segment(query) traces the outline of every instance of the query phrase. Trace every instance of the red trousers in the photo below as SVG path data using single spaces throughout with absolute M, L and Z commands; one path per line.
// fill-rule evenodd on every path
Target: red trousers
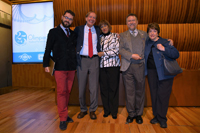
M 55 71 L 55 78 L 57 86 L 57 103 L 58 111 L 60 119 L 60 121 L 66 121 L 68 116 L 68 106 L 69 98 L 70 94 L 74 79 L 75 74 L 75 70 L 73 71 Z

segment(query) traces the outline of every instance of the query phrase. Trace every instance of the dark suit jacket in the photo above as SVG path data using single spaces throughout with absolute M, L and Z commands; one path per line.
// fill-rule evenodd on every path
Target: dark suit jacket
M 164 68 L 163 55 L 166 59 L 170 60 L 177 59 L 179 57 L 179 53 L 177 49 L 173 46 L 169 45 L 169 41 L 166 40 L 168 39 L 164 39 L 162 38 L 160 36 L 158 41 L 154 42 L 149 39 L 146 40 L 145 49 L 145 75 L 149 74 L 148 73 L 147 68 L 147 62 L 149 54 L 151 50 L 152 45 L 154 45 L 154 47 L 152 49 L 153 56 L 156 68 L 158 75 L 159 80 L 162 80 L 172 78 L 176 76 L 166 75 L 164 75 Z M 165 47 L 165 51 L 161 51 L 157 49 L 157 44 L 161 44 Z
M 79 26 L 74 29 L 76 30 L 74 30 L 78 37 L 77 38 L 77 45 L 76 49 L 77 57 L 77 62 L 80 67 L 81 65 L 81 59 L 80 52 L 83 46 L 84 32 L 84 26 L 86 25 L 81 25 L 83 26 Z M 97 52 L 100 52 L 100 30 L 98 26 L 94 26 L 95 30 L 96 30 L 97 38 L 98 39 L 97 42 Z
M 50 54 L 52 51 L 53 55 L 53 59 L 55 62 L 55 70 L 62 70 L 67 71 L 72 70 L 76 70 L 76 65 L 77 67 L 76 60 L 76 52 L 75 50 L 77 41 L 77 37 L 74 31 L 70 30 L 70 35 L 68 38 L 66 35 L 60 26 L 60 25 L 55 28 L 54 28 L 49 31 L 46 46 L 45 53 L 43 59 L 43 67 L 45 67 L 49 66 Z

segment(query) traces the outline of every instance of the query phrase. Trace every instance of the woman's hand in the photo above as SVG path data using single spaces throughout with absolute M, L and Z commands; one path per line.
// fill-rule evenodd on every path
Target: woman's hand
M 173 46 L 173 40 L 172 39 L 168 39 L 168 41 L 170 41 L 169 45 Z
M 99 52 L 98 55 L 100 57 L 104 56 L 104 52 Z
M 159 49 L 161 51 L 165 51 L 165 47 L 161 44 L 157 44 L 157 49 Z

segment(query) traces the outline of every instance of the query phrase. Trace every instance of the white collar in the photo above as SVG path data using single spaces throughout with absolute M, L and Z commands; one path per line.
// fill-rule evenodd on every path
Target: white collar
M 138 34 L 138 30 L 136 28 L 134 31 L 130 30 L 128 31 L 132 34 L 138 35 L 136 34 Z
M 94 30 L 94 26 L 90 27 L 87 26 L 87 24 L 85 25 L 86 31 L 89 31 L 90 28 L 92 32 Z

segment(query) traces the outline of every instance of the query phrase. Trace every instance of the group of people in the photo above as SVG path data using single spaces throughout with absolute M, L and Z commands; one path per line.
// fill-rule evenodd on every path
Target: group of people
M 89 114 L 91 119 L 97 119 L 95 112 L 98 106 L 98 87 L 100 84 L 100 89 L 104 112 L 103 118 L 111 115 L 113 119 L 117 119 L 119 100 L 119 83 L 120 71 L 121 69 L 126 95 L 126 106 L 128 114 L 126 121 L 130 124 L 135 119 L 138 124 L 143 123 L 142 114 L 143 114 L 145 93 L 145 77 L 147 74 L 150 90 L 152 103 L 152 107 L 154 118 L 150 121 L 152 124 L 159 123 L 162 128 L 167 128 L 167 120 L 166 116 L 168 107 L 169 99 L 171 93 L 174 76 L 168 76 L 164 75 L 163 65 L 163 57 L 167 58 L 176 59 L 179 57 L 179 51 L 173 46 L 173 42 L 162 38 L 159 36 L 160 30 L 158 23 L 151 23 L 148 25 L 147 32 L 143 31 L 137 29 L 138 21 L 137 16 L 131 13 L 126 18 L 126 23 L 129 29 L 119 35 L 115 33 L 111 33 L 112 28 L 109 22 L 105 20 L 100 21 L 99 25 L 95 27 L 96 15 L 93 11 L 87 13 L 85 17 L 86 24 L 81 26 L 76 27 L 73 32 L 69 27 L 70 27 L 76 14 L 70 10 L 66 10 L 61 18 L 61 24 L 49 31 L 45 52 L 43 59 L 43 66 L 46 72 L 50 72 L 49 61 L 52 51 L 55 64 L 55 70 L 54 74 L 57 86 L 57 104 L 60 121 L 59 129 L 64 130 L 67 128 L 67 122 L 74 122 L 68 115 L 68 106 L 69 98 L 75 74 L 75 70 L 77 70 L 78 83 L 79 87 L 79 92 L 80 112 L 76 117 L 80 119 L 87 115 L 88 109 L 86 105 L 85 96 L 87 77 L 89 81 L 90 101 Z M 121 56 L 121 64 L 120 62 L 119 53 Z

